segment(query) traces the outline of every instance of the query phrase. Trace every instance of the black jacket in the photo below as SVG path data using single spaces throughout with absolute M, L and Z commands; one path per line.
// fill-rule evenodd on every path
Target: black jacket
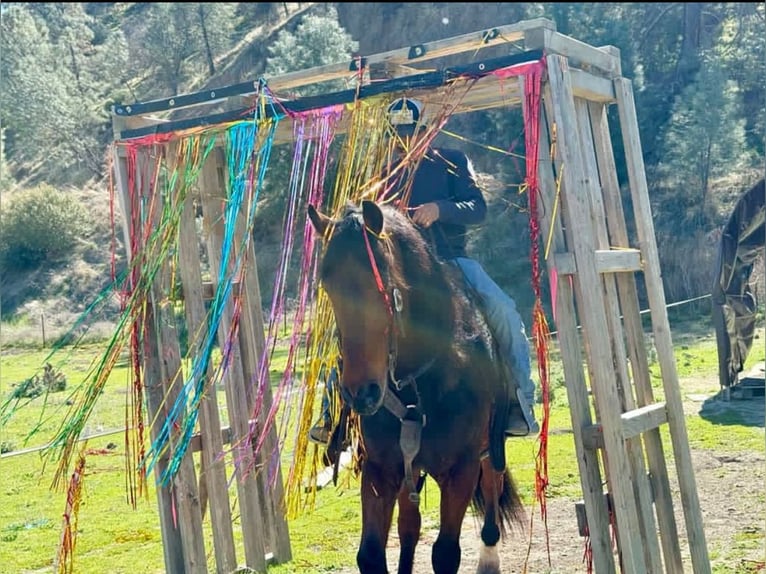
M 413 208 L 432 201 L 439 205 L 439 219 L 429 228 L 420 230 L 435 248 L 438 255 L 444 259 L 466 256 L 466 236 L 467 226 L 475 225 L 482 222 L 486 215 L 486 203 L 476 180 L 474 170 L 468 157 L 462 151 L 446 148 L 430 148 L 418 164 L 409 195 L 408 207 Z M 407 194 L 405 189 L 410 178 L 407 168 L 398 174 L 385 194 L 385 198 L 406 199 Z M 392 171 L 396 168 L 397 162 L 390 167 Z

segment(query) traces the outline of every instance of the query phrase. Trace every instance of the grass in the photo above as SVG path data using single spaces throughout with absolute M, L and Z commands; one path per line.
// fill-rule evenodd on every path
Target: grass
M 46 462 L 39 452 L 17 454 L 20 449 L 41 446 L 56 432 L 67 410 L 67 399 L 77 382 L 82 380 L 104 348 L 97 344 L 87 344 L 73 351 L 54 365 L 65 373 L 71 387 L 49 398 L 46 416 L 40 417 L 42 397 L 33 400 L 0 429 L 0 442 L 12 443 L 14 451 L 0 460 L 0 497 L 0 572 L 52 572 L 65 508 L 65 492 L 50 489 L 56 464 Z M 158 573 L 164 571 L 162 543 L 153 482 L 150 478 L 146 494 L 137 500 L 134 507 L 127 502 L 123 435 L 117 434 L 90 439 L 86 445 L 94 454 L 89 456 L 85 472 L 84 491 L 79 515 L 75 570 L 81 574 L 101 573 L 106 563 L 110 573 Z M 317 492 L 313 507 L 289 522 L 293 561 L 268 568 L 275 574 L 331 572 L 353 566 L 361 517 L 356 479 L 345 473 L 342 488 L 330 487 Z M 548 446 L 550 498 L 580 499 L 580 479 L 560 365 L 555 350 L 551 355 L 550 369 L 553 392 Z M 731 421 L 722 434 L 719 421 L 689 415 L 687 425 L 691 445 L 722 453 L 763 450 L 763 430 Z M 123 428 L 129 377 L 128 366 L 123 362 L 114 369 L 89 421 L 88 432 Z M 715 338 L 703 333 L 690 337 L 674 337 L 679 377 L 706 376 L 717 386 L 717 364 Z M 507 442 L 508 459 L 527 508 L 535 502 L 533 491 L 537 442 L 531 438 Z M 48 356 L 45 350 L 13 349 L 0 357 L 1 393 L 6 396 L 12 385 L 32 375 Z M 711 548 L 711 556 L 723 556 L 732 569 L 716 570 L 716 574 L 747 572 L 747 565 L 736 566 L 740 549 L 763 543 L 755 532 L 738 532 L 734 548 Z M 425 524 L 437 522 L 439 491 L 430 480 L 426 484 L 422 505 Z M 209 569 L 215 569 L 209 515 L 204 525 Z M 284 349 L 278 351 L 272 363 L 272 381 L 278 381 L 286 358 Z M 763 345 L 754 344 L 747 366 L 765 359 Z M 290 447 L 284 450 L 283 469 L 289 468 Z M 28 442 L 24 440 L 32 428 L 40 429 Z M 666 426 L 662 430 L 669 445 Z M 238 556 L 244 556 L 239 542 Z

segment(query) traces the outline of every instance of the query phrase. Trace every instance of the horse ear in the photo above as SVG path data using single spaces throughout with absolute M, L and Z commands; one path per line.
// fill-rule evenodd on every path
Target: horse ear
M 324 238 L 327 228 L 331 221 L 331 218 L 321 213 L 310 203 L 308 206 L 308 216 L 311 223 L 315 230 L 319 235 L 320 237 Z
M 374 235 L 379 236 L 383 232 L 384 220 L 383 214 L 378 204 L 373 201 L 367 200 L 363 200 L 362 207 L 363 218 L 365 225 Z

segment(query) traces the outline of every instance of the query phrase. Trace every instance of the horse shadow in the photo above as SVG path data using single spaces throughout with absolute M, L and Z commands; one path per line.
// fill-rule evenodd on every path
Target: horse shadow
M 747 426 L 764 428 L 766 417 L 766 399 L 764 395 L 764 380 L 747 378 L 727 390 L 722 389 L 717 393 L 704 400 L 699 411 L 700 417 L 714 424 Z

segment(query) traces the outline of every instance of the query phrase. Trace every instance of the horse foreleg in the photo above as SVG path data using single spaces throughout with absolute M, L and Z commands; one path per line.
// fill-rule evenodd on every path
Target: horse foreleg
M 410 489 L 404 484 L 399 492 L 398 501 L 399 514 L 398 515 L 398 530 L 400 545 L 400 552 L 398 574 L 410 574 L 413 572 L 415 549 L 418 543 L 421 529 L 421 514 L 418 505 L 414 503 L 410 500 Z
M 500 574 L 500 562 L 497 544 L 500 540 L 499 515 L 499 499 L 501 490 L 503 486 L 503 474 L 495 471 L 489 458 L 485 457 L 481 463 L 481 474 L 478 486 L 483 503 L 484 515 L 484 522 L 481 532 L 482 547 L 480 553 L 477 574 Z
M 361 482 L 362 532 L 361 541 L 357 556 L 357 564 L 361 574 L 388 574 L 385 550 L 392 521 L 393 511 L 399 486 L 379 467 L 367 461 L 363 464 Z
M 432 564 L 435 574 L 457 574 L 461 559 L 460 536 L 463 521 L 468 507 L 475 491 L 479 475 L 480 465 L 478 460 L 470 460 L 457 464 L 445 475 L 437 479 L 441 490 L 440 513 L 440 528 L 438 537 L 432 548 Z

